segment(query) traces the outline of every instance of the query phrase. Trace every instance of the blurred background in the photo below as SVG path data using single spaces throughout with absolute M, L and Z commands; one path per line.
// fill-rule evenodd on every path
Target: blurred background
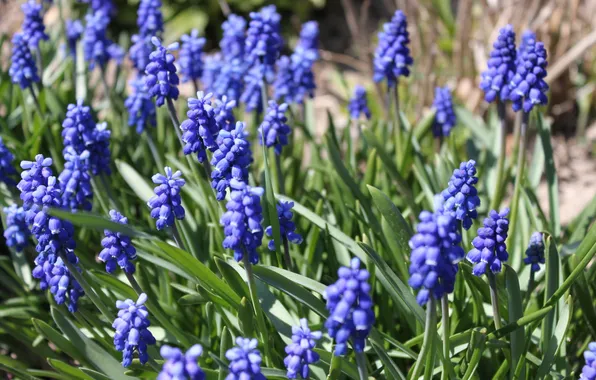
M 316 65 L 317 91 L 315 107 L 323 116 L 328 110 L 339 118 L 346 117 L 345 105 L 355 83 L 364 84 L 375 96 L 375 87 L 371 80 L 372 58 L 377 41 L 377 33 L 397 8 L 403 10 L 408 17 L 412 56 L 415 61 L 410 78 L 401 85 L 406 112 L 411 120 L 417 120 L 432 103 L 435 86 L 448 85 L 454 92 L 456 101 L 483 118 L 488 108 L 478 87 L 480 73 L 484 70 L 491 45 L 501 27 L 512 23 L 519 37 L 525 29 L 532 29 L 546 45 L 549 57 L 548 82 L 551 87 L 548 110 L 555 136 L 555 159 L 560 180 L 561 218 L 564 224 L 588 203 L 596 192 L 596 33 L 596 0 L 284 0 L 267 1 L 257 0 L 162 0 L 166 22 L 164 39 L 170 43 L 195 27 L 207 38 L 206 52 L 216 50 L 221 36 L 221 25 L 228 11 L 245 16 L 264 5 L 275 4 L 282 15 L 286 49 L 290 51 L 304 21 L 317 20 L 320 26 L 321 61 Z M 115 0 L 118 11 L 110 26 L 112 37 L 127 49 L 131 36 L 136 30 L 137 0 Z M 9 35 L 19 29 L 22 18 L 19 1 L 0 1 L 0 34 Z M 83 17 L 88 5 L 71 0 L 67 4 L 73 18 Z M 59 22 L 55 6 L 46 15 L 46 25 Z M 325 117 L 319 117 L 321 132 L 325 129 Z M 546 196 L 546 189 L 539 189 L 539 194 Z M 5 43 L 2 50 L 10 48 Z

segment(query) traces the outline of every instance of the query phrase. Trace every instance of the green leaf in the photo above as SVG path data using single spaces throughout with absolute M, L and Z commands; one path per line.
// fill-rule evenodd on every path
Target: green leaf
M 52 368 L 56 369 L 59 372 L 64 374 L 68 376 L 72 379 L 93 380 L 93 379 L 78 368 L 69 365 L 59 360 L 52 359 L 48 359 L 48 362 Z
M 552 146 L 551 141 L 550 125 L 546 124 L 543 118 L 542 114 L 538 114 L 538 128 L 546 160 L 546 174 L 549 203 L 550 218 L 551 224 L 551 232 L 555 238 L 559 238 L 561 234 L 560 225 L 559 205 L 558 192 L 558 180 L 554 158 L 555 157 Z
M 465 108 L 460 106 L 456 106 L 455 111 L 457 119 L 465 126 L 470 129 L 474 136 L 475 140 L 481 142 L 482 146 L 488 148 L 494 144 L 491 140 L 489 130 L 485 123 L 477 116 Z
M 545 238 L 546 245 L 545 254 L 546 264 L 545 262 L 546 272 L 546 287 L 544 293 L 545 304 L 560 285 L 559 273 L 560 269 L 560 265 L 559 256 L 554 239 L 550 235 Z M 549 341 L 553 335 L 555 326 L 554 323 L 556 309 L 547 315 L 543 322 L 542 329 L 542 345 L 543 351 L 545 353 L 550 344 Z
M 154 194 L 153 190 L 150 185 L 146 182 L 145 178 L 138 173 L 135 169 L 125 162 L 118 160 L 114 161 L 121 175 L 134 192 L 143 202 L 147 202 Z
M 573 303 L 570 295 L 567 300 L 563 305 L 564 305 L 559 312 L 559 318 L 555 329 L 554 330 L 554 334 L 549 340 L 549 344 L 544 354 L 541 365 L 538 369 L 536 377 L 537 379 L 541 379 L 549 373 L 551 368 L 554 363 L 554 358 L 564 341 L 567 330 L 571 322 L 573 314 L 572 312 L 573 308 Z
M 49 341 L 53 343 L 59 349 L 73 358 L 82 363 L 87 363 L 86 359 L 72 342 L 64 337 L 61 333 L 56 330 L 43 321 L 36 319 L 32 319 L 32 322 L 35 329 Z
M 523 309 L 521 293 L 517 274 L 514 269 L 507 265 L 505 265 L 506 288 L 507 290 L 509 303 L 508 307 L 509 313 L 509 321 L 513 321 L 517 320 L 523 316 Z M 521 326 L 510 334 L 511 356 L 511 368 L 515 369 L 524 351 L 525 341 L 524 327 Z
M 391 375 L 389 378 L 398 380 L 396 379 L 406 380 L 406 378 L 399 368 L 391 358 L 386 352 L 385 348 L 376 344 L 375 342 L 371 341 L 371 345 L 373 349 L 380 359 L 383 364 L 386 375 Z
M 0 369 L 10 374 L 18 375 L 19 379 L 26 380 L 42 380 L 39 378 L 34 376 L 27 373 L 27 366 L 20 362 L 7 356 L 0 355 Z

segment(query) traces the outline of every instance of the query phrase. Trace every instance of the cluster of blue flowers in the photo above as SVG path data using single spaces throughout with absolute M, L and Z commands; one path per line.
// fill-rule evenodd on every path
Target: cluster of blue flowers
M 234 115 L 233 110 L 236 105 L 236 100 L 229 100 L 227 96 L 223 95 L 220 99 L 216 99 L 215 103 L 214 114 L 218 129 L 219 130 L 223 130 L 230 131 L 234 128 L 236 124 L 236 120 Z
M 292 209 L 294 205 L 294 202 L 279 201 L 276 206 L 279 221 L 281 238 L 295 244 L 301 244 L 303 240 L 302 236 L 295 232 L 296 226 L 294 222 L 292 221 L 293 215 Z M 271 238 L 273 238 L 272 226 L 268 226 L 264 232 Z M 275 244 L 274 240 L 270 240 L 268 244 L 268 249 L 275 252 Z
M 180 349 L 165 345 L 161 347 L 160 352 L 161 356 L 166 360 L 156 380 L 204 380 L 206 375 L 197 363 L 198 357 L 202 355 L 203 350 L 200 344 L 194 344 L 184 355 Z
M 244 57 L 246 39 L 245 35 L 246 31 L 246 20 L 242 17 L 234 14 L 230 14 L 225 22 L 222 23 L 223 36 L 220 42 L 220 48 L 225 60 L 230 61 L 235 59 Z
M 162 4 L 160 0 L 141 0 L 139 6 L 137 14 L 137 26 L 139 27 L 139 31 L 142 36 L 159 36 L 163 31 L 164 27 L 163 16 L 161 10 Z
M 535 272 L 540 270 L 540 264 L 545 264 L 545 249 L 543 241 L 543 234 L 539 232 L 535 232 L 531 235 L 529 244 L 525 252 L 526 256 L 524 259 L 524 263 L 527 265 L 531 265 L 531 271 Z
M 349 102 L 348 106 L 348 110 L 351 118 L 355 120 L 359 119 L 362 114 L 368 119 L 372 118 L 371 117 L 371 113 L 368 106 L 366 95 L 366 91 L 364 87 L 357 85 L 354 90 L 353 95 Z
M 134 351 L 137 351 L 139 358 L 141 364 L 145 364 L 149 358 L 147 350 L 148 346 L 156 343 L 155 338 L 149 330 L 150 322 L 148 318 L 148 312 L 144 304 L 147 300 L 147 294 L 141 293 L 136 303 L 130 299 L 123 301 L 118 300 L 115 306 L 119 309 L 118 316 L 114 321 L 112 326 L 115 330 L 114 341 L 115 348 L 123 353 L 122 366 L 127 367 L 132 363 Z
M 159 172 L 152 177 L 153 182 L 158 185 L 154 189 L 155 194 L 147 203 L 151 210 L 151 217 L 156 220 L 156 227 L 159 231 L 164 228 L 174 226 L 175 219 L 182 220 L 185 216 L 185 211 L 182 205 L 180 193 L 182 188 L 185 184 L 185 180 L 181 178 L 182 174 L 180 171 L 173 172 L 170 167 L 165 167 L 165 176 Z
M 400 76 L 408 77 L 410 72 L 409 67 L 414 63 L 408 46 L 410 41 L 407 29 L 407 20 L 405 15 L 401 10 L 397 10 L 392 18 L 390 22 L 386 23 L 383 28 L 383 32 L 379 33 L 379 42 L 374 55 L 374 74 L 373 78 L 375 82 L 379 82 L 386 79 L 389 88 L 395 87 Z
M 450 90 L 446 87 L 442 88 L 438 86 L 435 90 L 435 97 L 433 103 L 436 112 L 432 127 L 434 137 L 449 137 L 451 130 L 456 124 L 456 116 L 453 107 L 452 99 Z
M 89 151 L 85 150 L 78 155 L 73 146 L 67 146 L 63 152 L 65 160 L 64 169 L 60 174 L 58 178 L 62 193 L 62 207 L 75 211 L 78 210 L 91 211 L 92 206 L 91 202 L 93 195 L 91 183 L 91 178 L 89 174 Z
M 300 374 L 304 380 L 309 378 L 309 365 L 315 363 L 320 359 L 319 355 L 313 350 L 316 345 L 316 341 L 322 337 L 321 331 L 310 331 L 307 320 L 304 318 L 300 320 L 300 326 L 292 326 L 292 343 L 285 347 L 285 351 L 287 355 L 283 361 L 287 369 L 287 377 L 294 380 Z
M 236 338 L 236 346 L 226 351 L 226 357 L 230 362 L 228 369 L 230 373 L 226 376 L 226 380 L 243 380 L 247 379 L 256 380 L 266 380 L 265 376 L 261 373 L 261 364 L 262 360 L 261 355 L 257 348 L 258 343 L 256 339 L 251 339 L 240 337 Z
M 449 213 L 457 219 L 461 221 L 464 229 L 468 230 L 472 224 L 472 219 L 477 219 L 477 208 L 480 204 L 480 200 L 477 194 L 477 190 L 475 186 L 478 181 L 476 174 L 475 160 L 470 160 L 461 163 L 459 169 L 455 169 L 451 178 L 448 183 L 448 188 L 442 191 L 441 196 L 444 202 L 442 206 L 445 213 Z
M 473 275 L 480 276 L 485 273 L 487 269 L 494 273 L 500 272 L 502 268 L 502 263 L 508 260 L 508 254 L 506 244 L 509 222 L 507 217 L 510 209 L 506 208 L 499 212 L 491 210 L 488 217 L 484 219 L 483 227 L 479 228 L 477 232 L 478 236 L 473 239 L 472 244 L 474 248 L 467 254 L 467 260 L 474 264 Z
M 247 61 L 252 65 L 262 66 L 268 82 L 272 81 L 274 73 L 274 66 L 277 59 L 283 46 L 283 40 L 281 36 L 280 24 L 281 18 L 274 5 L 264 6 L 259 12 L 251 12 L 249 25 L 245 42 L 245 56 Z
M 22 89 L 31 88 L 33 83 L 39 83 L 40 79 L 38 74 L 38 70 L 34 59 L 28 46 L 27 41 L 24 35 L 20 33 L 15 33 L 12 39 L 12 47 L 11 64 L 9 70 L 9 74 L 13 83 L 19 85 Z
M 2 182 L 9 186 L 14 186 L 16 183 L 13 178 L 17 173 L 13 165 L 14 156 L 4 143 L 0 136 L 0 182 Z
M 291 131 L 290 127 L 287 124 L 287 118 L 285 114 L 288 108 L 288 104 L 286 103 L 279 105 L 274 101 L 270 99 L 268 106 L 267 112 L 258 130 L 259 142 L 262 146 L 264 143 L 266 147 L 274 147 L 274 150 L 277 155 L 281 154 L 282 147 L 288 144 L 288 136 Z
M 188 98 L 188 104 L 187 119 L 181 123 L 180 128 L 183 132 L 182 136 L 182 140 L 185 144 L 183 148 L 184 155 L 196 154 L 199 162 L 203 164 L 207 159 L 206 149 L 213 151 L 217 148 L 216 139 L 219 130 L 215 115 L 215 111 L 211 103 L 212 93 L 206 94 L 201 91 L 197 93 L 197 98 Z
M 86 15 L 86 25 L 83 37 L 83 50 L 85 59 L 89 64 L 89 68 L 92 69 L 96 66 L 104 67 L 110 59 L 115 59 L 118 63 L 121 59 L 123 53 L 117 45 L 107 37 L 106 31 L 110 21 L 109 15 L 102 10 L 99 10 Z
M 28 240 L 31 234 L 26 219 L 26 213 L 23 207 L 18 207 L 14 204 L 9 207 L 4 207 L 3 211 L 6 216 L 6 226 L 3 234 L 8 247 L 13 247 L 17 252 L 21 252 L 28 244 Z
M 330 337 L 336 341 L 335 356 L 346 355 L 348 347 L 347 343 L 350 338 L 355 352 L 363 352 L 365 345 L 365 341 L 375 320 L 375 316 L 372 309 L 373 305 L 370 295 L 371 287 L 368 281 L 370 275 L 368 271 L 360 268 L 360 262 L 359 258 L 353 258 L 349 267 L 341 267 L 338 271 L 338 280 L 333 284 L 328 286 L 325 291 L 326 306 L 330 314 L 325 324 Z
M 500 29 L 498 38 L 493 44 L 493 49 L 490 54 L 490 57 L 487 64 L 487 70 L 483 72 L 480 87 L 485 93 L 485 100 L 490 103 L 494 101 L 497 97 L 502 101 L 508 100 L 510 91 L 509 84 L 516 70 L 516 56 L 515 33 L 511 24 Z
M 156 126 L 156 109 L 155 104 L 148 92 L 142 77 L 139 77 L 129 82 L 134 91 L 127 97 L 124 104 L 128 111 L 128 126 L 136 126 L 136 131 L 139 135 L 145 130 L 146 126 Z
M 592 342 L 588 345 L 588 349 L 584 353 L 584 357 L 586 364 L 583 366 L 582 371 L 580 376 L 580 380 L 596 380 L 596 342 Z
M 38 50 L 40 41 L 49 39 L 49 36 L 45 32 L 45 27 L 43 23 L 42 10 L 42 5 L 37 3 L 35 0 L 29 0 L 20 6 L 25 16 L 24 17 L 22 27 L 22 34 L 28 45 L 31 50 Z
M 175 58 L 170 52 L 178 49 L 179 45 L 177 42 L 164 47 L 161 42 L 157 37 L 152 37 L 151 41 L 155 46 L 155 50 L 150 54 L 148 63 L 145 69 L 145 75 L 144 79 L 150 96 L 155 97 L 157 106 L 160 107 L 165 103 L 166 99 L 176 100 L 179 95 L 178 84 L 179 86 L 179 78 L 177 74 L 177 70 L 174 64 Z
M 118 232 L 113 232 L 109 230 L 104 230 L 105 237 L 102 239 L 101 244 L 103 248 L 98 256 L 99 260 L 106 263 L 106 271 L 109 273 L 114 273 L 117 265 L 125 272 L 132 275 L 135 271 L 135 266 L 133 262 L 136 258 L 136 250 L 131 241 L 130 237 Z M 116 210 L 110 210 L 109 214 L 111 221 L 121 224 L 128 224 L 128 219 Z
M 69 52 L 73 58 L 76 54 L 76 45 L 85 30 L 82 23 L 78 20 L 72 20 L 68 19 L 65 24 L 66 28 L 65 32 L 66 34 L 67 41 Z
M 190 34 L 181 36 L 182 43 L 179 56 L 180 70 L 182 77 L 182 81 L 185 82 L 198 80 L 202 76 L 203 68 L 203 48 L 206 42 L 205 38 L 198 38 L 198 30 L 193 29 Z

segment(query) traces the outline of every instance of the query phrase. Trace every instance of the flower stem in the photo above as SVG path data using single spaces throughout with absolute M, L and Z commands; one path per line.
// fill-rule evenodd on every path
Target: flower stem
M 178 138 L 182 148 L 184 148 L 184 141 L 182 140 L 182 136 L 180 130 L 180 123 L 177 114 L 175 106 L 171 98 L 167 97 L 166 100 L 168 113 L 174 126 L 175 132 Z M 190 170 L 192 171 L 193 175 L 198 182 L 199 176 L 196 170 L 196 166 L 189 156 L 185 154 Z M 207 162 L 203 165 L 208 167 L 209 163 Z M 210 177 L 206 178 L 209 182 Z M 210 170 L 209 168 L 205 170 Z
M 363 352 L 355 352 L 355 356 L 357 365 L 358 372 L 360 380 L 367 380 L 368 378 L 368 372 L 366 364 L 366 359 Z
M 531 269 L 530 277 L 524 303 L 527 306 L 531 297 L 532 292 L 535 285 L 535 272 L 532 270 Z
M 497 290 L 496 277 L 494 273 L 488 269 L 487 273 L 489 284 L 493 314 L 495 329 L 497 330 L 501 328 L 501 320 L 499 311 L 498 306 L 498 294 Z
M 284 258 L 287 269 L 291 271 L 297 272 L 293 266 L 290 254 L 289 243 L 287 237 L 283 236 L 282 238 L 284 250 Z
M 451 368 L 450 353 L 450 327 L 449 306 L 449 302 L 447 293 L 445 293 L 441 299 L 442 315 L 443 341 L 443 353 L 444 359 L 443 366 L 444 364 L 443 373 L 442 371 L 444 379 L 454 370 Z
M 506 115 L 505 104 L 499 99 L 497 99 L 497 111 L 500 122 L 500 151 L 497 166 L 497 185 L 495 191 L 495 193 L 490 205 L 490 209 L 496 210 L 499 206 L 501 202 L 505 185 L 504 181 L 505 173 L 506 149 L 506 140 L 507 134 Z
M 154 141 L 148 129 L 145 134 L 147 138 L 148 145 L 155 162 L 158 166 L 160 168 L 164 168 L 164 164 L 158 151 Z
M 278 190 L 280 194 L 285 194 L 285 186 L 282 169 L 281 159 L 280 155 L 276 154 L 275 153 L 275 158 L 277 174 L 278 186 Z
M 400 106 L 398 84 L 400 82 L 396 82 L 394 90 L 394 112 L 393 116 L 395 139 L 395 152 L 396 164 L 399 169 L 401 167 L 402 143 L 402 138 L 401 134 L 402 132 L 400 116 Z
M 104 173 L 99 174 L 100 180 L 108 195 L 108 198 L 112 208 L 116 209 L 117 210 L 121 210 L 113 193 L 111 187 L 108 182 Z
M 186 250 L 178 230 L 176 222 L 171 226 L 172 231 L 172 235 L 175 242 L 178 247 L 179 248 L 185 250 Z
M 34 86 L 29 86 L 29 89 L 34 102 L 34 104 L 39 115 L 42 120 L 44 120 L 44 115 L 41 108 L 38 98 L 33 87 Z
M 434 344 L 435 331 L 436 327 L 436 302 L 433 295 L 431 293 L 427 304 L 425 328 L 422 346 L 416 362 L 410 379 L 418 379 L 426 364 L 426 355 L 432 355 L 431 350 Z
M 39 77 L 41 80 L 42 85 L 43 83 L 43 74 L 44 68 L 43 61 L 41 53 L 39 46 L 35 49 L 35 51 L 37 62 L 39 65 Z

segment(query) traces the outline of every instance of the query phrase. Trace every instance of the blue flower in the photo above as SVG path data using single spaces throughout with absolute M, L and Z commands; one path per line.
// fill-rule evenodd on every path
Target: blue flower
M 20 197 L 23 202 L 23 208 L 27 211 L 32 207 L 35 201 L 34 193 L 40 186 L 44 186 L 47 184 L 47 180 L 52 174 L 51 166 L 54 161 L 50 158 L 45 158 L 43 155 L 39 154 L 35 156 L 35 161 L 22 161 L 20 167 L 24 169 L 21 175 L 21 179 L 17 186 L 21 193 Z M 29 219 L 28 222 L 30 224 Z
M 300 33 L 300 38 L 296 50 L 309 50 L 316 54 L 318 60 L 319 36 L 319 27 L 317 21 L 308 21 L 303 24 Z
M 370 274 L 366 269 L 360 267 L 360 259 L 353 258 L 349 267 L 341 267 L 338 271 L 338 280 L 326 288 L 324 295 L 327 301 L 326 307 L 330 314 L 325 324 L 329 335 L 336 343 L 334 354 L 338 357 L 347 353 L 347 343 L 350 338 L 355 352 L 363 352 L 365 345 L 365 341 L 375 320 L 375 316 L 372 309 L 373 305 L 370 295 L 371 287 L 368 281 Z
M 309 365 L 317 362 L 320 358 L 318 353 L 313 350 L 316 345 L 316 341 L 322 337 L 321 331 L 310 331 L 307 320 L 304 318 L 300 320 L 300 326 L 292 326 L 292 343 L 285 347 L 285 351 L 287 355 L 284 360 L 284 364 L 287 369 L 287 377 L 294 380 L 300 374 L 304 380 L 309 378 Z
M 83 151 L 79 156 L 72 146 L 65 148 L 63 153 L 65 161 L 64 169 L 60 174 L 58 178 L 60 184 L 62 195 L 62 207 L 73 211 L 80 210 L 91 211 L 92 207 L 91 201 L 93 196 L 91 182 L 91 178 L 89 174 L 89 159 L 90 155 L 88 151 Z
M 94 140 L 95 123 L 89 107 L 84 105 L 83 100 L 79 99 L 76 104 L 69 104 L 67 108 L 66 116 L 62 124 L 62 136 L 65 147 L 72 146 L 75 150 L 79 154 L 86 150 L 87 145 Z
M 136 34 L 131 37 L 132 44 L 129 49 L 129 57 L 134 67 L 140 72 L 144 72 L 149 62 L 149 58 L 152 51 L 151 36 L 141 36 Z
M 229 369 L 229 373 L 225 379 L 228 380 L 244 380 L 248 379 L 255 380 L 266 380 L 265 376 L 261 373 L 261 364 L 262 360 L 261 355 L 257 348 L 258 343 L 256 339 L 251 339 L 240 337 L 236 337 L 236 346 L 226 351 L 226 357 L 230 362 L 228 369 Z
M 222 130 L 231 131 L 235 127 L 236 123 L 235 116 L 234 118 L 233 110 L 236 105 L 236 100 L 229 100 L 224 94 L 220 99 L 216 99 L 215 104 L 214 112 L 218 130 Z
M 281 154 L 282 147 L 288 144 L 288 136 L 291 132 L 290 128 L 287 124 L 287 118 L 285 115 L 288 105 L 284 103 L 279 105 L 274 101 L 270 99 L 268 109 L 263 121 L 258 130 L 259 138 L 259 142 L 262 146 L 264 140 L 264 142 L 267 147 L 274 147 L 274 150 L 277 155 Z
M 294 75 L 292 69 L 292 60 L 287 56 L 281 56 L 276 63 L 277 69 L 275 80 L 273 84 L 273 98 L 277 101 L 281 101 L 292 102 L 296 89 L 294 81 Z
M 70 54 L 74 57 L 76 54 L 76 45 L 81 36 L 84 31 L 84 28 L 80 20 L 74 20 L 74 21 L 70 19 L 66 21 L 66 35 Z
M 89 69 L 93 69 L 97 64 L 101 67 L 105 66 L 110 59 L 115 58 L 113 55 L 115 51 L 109 48 L 114 44 L 107 36 L 106 31 L 111 18 L 103 11 L 100 10 L 86 15 L 86 25 L 83 37 L 83 50 L 85 59 L 89 64 Z
M 222 23 L 223 36 L 219 45 L 224 58 L 229 61 L 235 59 L 242 59 L 244 56 L 246 24 L 246 20 L 242 17 L 234 14 L 230 14 L 227 19 L 227 20 Z
M 18 85 L 23 89 L 30 88 L 34 82 L 39 84 L 40 80 L 38 73 L 36 64 L 27 45 L 27 41 L 21 33 L 15 33 L 12 39 L 12 49 L 11 64 L 9 70 L 9 74 L 13 83 Z
M 211 85 L 211 89 L 218 97 L 225 96 L 236 101 L 239 101 L 244 87 L 243 79 L 246 72 L 246 66 L 242 59 L 237 58 L 236 58 L 223 62 L 219 73 L 217 73 L 217 77 Z M 204 74 L 202 78 L 206 78 Z
M 163 31 L 164 27 L 163 16 L 161 10 L 162 2 L 159 0 L 141 0 L 139 6 L 137 14 L 137 26 L 139 27 L 140 35 L 145 36 L 159 36 Z
M 546 94 L 549 88 L 548 84 L 544 80 L 547 74 L 546 68 L 548 64 L 546 51 L 542 42 L 537 42 L 533 39 L 529 39 L 526 43 L 517 66 L 515 74 L 509 83 L 510 91 L 509 97 L 512 102 L 512 107 L 514 111 L 518 111 L 523 108 L 524 112 L 529 113 L 535 105 L 546 105 L 548 101 Z
M 194 344 L 184 355 L 180 349 L 171 347 L 166 345 L 162 346 L 160 350 L 160 354 L 165 360 L 161 371 L 156 380 L 205 380 L 205 372 L 197 365 L 198 357 L 202 355 L 203 350 L 200 344 Z
M 453 107 L 451 94 L 449 88 L 445 87 L 444 88 L 438 87 L 435 90 L 435 98 L 433 102 L 433 105 L 436 110 L 435 117 L 433 123 L 433 135 L 436 137 L 448 137 L 451 130 L 456 124 L 456 116 Z
M 226 212 L 221 216 L 220 223 L 224 228 L 224 232 L 225 238 L 223 242 L 223 248 L 233 250 L 235 260 L 239 262 L 243 259 L 246 253 L 248 256 L 248 260 L 253 264 L 257 264 L 259 259 L 257 249 L 261 246 L 263 235 L 263 230 L 261 224 L 263 220 L 261 202 L 261 197 L 264 191 L 259 187 L 252 188 L 243 182 L 232 178 L 230 185 L 231 189 L 230 199 L 226 205 Z
M 246 110 L 248 112 L 255 111 L 258 113 L 262 112 L 263 106 L 262 94 L 264 82 L 264 71 L 262 66 L 254 65 L 246 74 L 245 78 L 244 90 L 240 97 L 240 101 L 245 104 Z
M 412 249 L 411 256 L 409 285 L 416 289 L 421 289 L 417 296 L 417 302 L 421 305 L 425 305 L 428 301 L 431 294 L 437 299 L 441 298 L 443 294 L 453 292 L 458 267 L 457 263 L 464 257 L 464 250 L 458 245 L 462 237 L 458 234 L 456 220 L 453 216 L 439 212 L 434 214 L 424 210 L 419 216 L 420 222 L 417 227 L 417 232 L 410 240 L 409 244 Z
M 125 272 L 131 274 L 135 273 L 135 266 L 133 262 L 137 258 L 136 250 L 131 241 L 130 237 L 119 232 L 115 232 L 108 230 L 104 230 L 105 237 L 102 239 L 101 244 L 103 248 L 98 256 L 99 260 L 106 263 L 106 271 L 109 273 L 114 273 L 117 265 Z M 111 221 L 124 225 L 128 224 L 128 219 L 115 210 L 110 210 L 109 214 Z
M 493 49 L 490 54 L 490 57 L 487 63 L 487 70 L 482 73 L 482 79 L 480 87 L 485 93 L 485 100 L 490 103 L 494 101 L 498 95 L 501 101 L 507 100 L 509 96 L 509 84 L 516 70 L 516 49 L 515 40 L 516 36 L 512 26 L 508 25 L 500 29 L 498 38 L 493 44 Z
M 102 174 L 111 175 L 110 162 L 110 146 L 109 148 L 111 132 L 107 127 L 107 122 L 96 124 L 92 134 L 91 140 L 86 144 L 86 148 L 89 152 L 90 156 L 90 168 L 93 175 L 97 176 Z
M 182 81 L 184 82 L 196 80 L 202 76 L 203 70 L 203 48 L 206 42 L 205 38 L 198 38 L 198 30 L 193 29 L 189 35 L 184 35 L 181 37 L 182 43 L 179 55 L 180 71 L 182 75 Z
M 206 149 L 213 151 L 217 148 L 217 144 L 215 140 L 218 132 L 218 126 L 215 117 L 214 109 L 211 104 L 212 93 L 205 94 L 201 91 L 197 93 L 197 98 L 188 98 L 188 104 L 187 119 L 181 123 L 180 128 L 183 132 L 182 136 L 182 140 L 185 144 L 183 150 L 185 156 L 196 152 L 199 163 L 202 163 L 207 160 Z
M 292 79 L 294 88 L 293 91 L 292 101 L 301 105 L 306 97 L 313 97 L 316 86 L 314 79 L 313 68 L 314 62 L 318 60 L 319 56 L 318 49 L 318 34 L 319 36 L 318 24 L 314 21 L 310 21 L 303 25 L 300 35 L 300 39 L 296 48 L 291 57 L 291 70 L 293 77 Z
M 13 165 L 14 156 L 4 143 L 0 136 L 0 182 L 4 182 L 7 186 L 12 186 L 16 185 L 16 181 L 12 178 L 18 173 Z
M 29 238 L 31 234 L 26 221 L 26 214 L 23 207 L 18 207 L 14 204 L 9 207 L 4 207 L 3 211 L 6 216 L 6 226 L 4 232 L 4 237 L 6 240 L 7 247 L 13 247 L 17 252 L 21 252 L 28 244 Z
M 148 318 L 148 312 L 144 304 L 147 300 L 147 294 L 141 293 L 136 303 L 130 299 L 123 301 L 118 300 L 115 306 L 119 309 L 118 316 L 114 321 L 112 326 L 115 330 L 114 343 L 116 350 L 123 352 L 123 358 L 122 363 L 123 367 L 128 367 L 132 362 L 134 351 L 138 352 L 139 359 L 141 364 L 145 364 L 149 358 L 147 347 L 156 343 L 154 336 L 148 329 L 150 322 Z
M 477 212 L 476 208 L 481 204 L 475 186 L 478 181 L 476 174 L 475 160 L 471 160 L 461 163 L 459 169 L 455 169 L 448 183 L 448 188 L 442 191 L 441 195 L 444 201 L 443 207 L 445 212 L 450 214 L 458 220 L 462 221 L 463 228 L 467 230 L 472 226 L 472 219 L 477 219 Z
M 46 252 L 41 252 L 35 260 L 36 266 L 32 272 L 33 277 L 40 280 L 40 288 L 42 291 L 49 288 L 50 292 L 53 296 L 56 303 L 60 305 L 65 303 L 68 295 L 68 301 L 67 308 L 72 313 L 76 312 L 78 308 L 78 299 L 85 294 L 80 285 L 74 278 L 61 258 L 57 254 Z M 70 264 L 74 265 L 79 272 L 82 270 L 78 266 L 78 258 L 72 250 L 66 250 L 65 255 Z
M 262 66 L 268 82 L 273 81 L 274 66 L 283 45 L 283 40 L 280 33 L 280 23 L 281 17 L 277 12 L 275 5 L 270 5 L 261 8 L 259 12 L 250 12 L 250 20 L 245 45 L 245 53 L 247 62 L 252 65 Z
M 221 95 L 218 90 L 214 88 L 215 83 L 219 76 L 224 64 L 220 54 L 216 53 L 217 54 L 206 55 L 205 58 L 203 70 L 203 74 L 201 78 L 201 81 L 205 90 L 209 92 L 213 92 Z
M 30 49 L 35 50 L 39 49 L 39 42 L 43 40 L 46 41 L 50 38 L 45 32 L 45 27 L 43 22 L 43 18 L 41 14 L 42 10 L 42 5 L 35 2 L 35 0 L 29 0 L 20 6 L 25 16 L 24 17 L 22 27 L 22 34 Z
M 364 114 L 367 119 L 371 119 L 371 113 L 367 104 L 366 91 L 364 87 L 357 85 L 354 90 L 353 95 L 349 102 L 348 107 L 349 112 L 351 118 L 355 120 L 360 118 L 360 114 Z
M 580 376 L 580 380 L 596 380 L 596 342 L 591 342 L 588 347 L 588 349 L 584 353 L 584 357 L 586 364 L 583 366 L 581 375 Z
M 128 126 L 136 126 L 136 132 L 140 134 L 144 131 L 146 126 L 156 127 L 156 107 L 151 97 L 148 92 L 142 77 L 139 77 L 129 82 L 134 91 L 127 97 L 124 104 L 128 111 Z
M 160 230 L 166 227 L 173 226 L 175 222 L 174 218 L 181 220 L 185 217 L 185 211 L 182 205 L 180 193 L 181 189 L 185 184 L 185 180 L 181 178 L 182 174 L 179 170 L 173 173 L 171 167 L 165 167 L 165 176 L 160 173 L 155 174 L 152 178 L 153 182 L 158 185 L 154 189 L 155 194 L 147 203 L 151 210 L 151 217 L 156 220 L 156 228 Z
M 156 103 L 158 107 L 162 106 L 167 98 L 175 100 L 178 98 L 179 92 L 178 88 L 179 80 L 174 63 L 175 59 L 173 55 L 169 52 L 178 49 L 178 43 L 173 43 L 166 47 L 162 46 L 161 41 L 156 37 L 152 37 L 151 42 L 157 47 L 149 56 L 150 61 L 145 70 L 145 84 L 147 85 L 149 93 L 152 97 L 156 97 Z
M 110 16 L 113 15 L 114 11 L 115 11 L 115 7 L 112 1 L 113 0 L 79 0 L 79 2 L 90 4 L 91 4 L 91 8 L 93 12 L 96 12 L 101 11 Z
M 276 206 L 279 220 L 281 238 L 289 240 L 288 241 L 295 244 L 301 244 L 303 240 L 302 236 L 295 232 L 296 226 L 292 220 L 293 214 L 292 209 L 294 205 L 294 202 L 279 201 Z M 275 251 L 275 243 L 273 239 L 269 241 L 268 246 L 269 250 Z M 272 226 L 268 226 L 265 231 L 267 235 L 272 238 L 273 236 Z
M 409 76 L 410 72 L 409 66 L 413 65 L 413 60 L 408 46 L 410 41 L 407 29 L 407 20 L 405 15 L 401 10 L 397 10 L 389 23 L 384 24 L 383 32 L 379 33 L 379 42 L 374 55 L 374 74 L 373 78 L 376 83 L 386 78 L 389 87 L 391 88 L 395 86 L 400 76 Z
M 477 232 L 478 236 L 473 239 L 472 244 L 474 248 L 467 254 L 467 260 L 474 264 L 473 273 L 476 276 L 480 276 L 485 273 L 488 268 L 494 273 L 500 272 L 502 268 L 502 264 L 508 260 L 508 254 L 506 244 L 506 240 L 508 232 L 509 222 L 507 217 L 510 209 L 506 208 L 499 213 L 495 210 L 491 210 L 488 217 L 484 219 L 483 227 L 479 228 Z
M 529 44 L 530 41 L 534 41 L 538 40 L 536 35 L 533 31 L 529 30 L 526 30 L 522 33 L 521 40 L 519 47 L 517 51 L 515 63 L 516 66 L 520 64 L 522 60 L 522 58 L 527 51 Z M 515 75 L 515 70 L 514 73 Z
M 225 197 L 227 188 L 230 187 L 230 180 L 235 179 L 244 183 L 248 182 L 248 168 L 252 160 L 252 153 L 250 149 L 250 144 L 247 140 L 248 133 L 245 130 L 245 123 L 241 122 L 237 122 L 235 128 L 230 131 L 224 130 L 220 130 L 217 139 L 218 148 L 213 154 L 211 162 L 213 169 L 211 176 L 212 180 L 212 186 L 216 191 L 217 200 L 222 201 Z
M 542 233 L 538 232 L 534 232 L 531 236 L 529 244 L 525 252 L 526 256 L 524 259 L 524 263 L 531 266 L 531 271 L 535 272 L 540 270 L 540 264 L 545 264 L 545 250 Z

